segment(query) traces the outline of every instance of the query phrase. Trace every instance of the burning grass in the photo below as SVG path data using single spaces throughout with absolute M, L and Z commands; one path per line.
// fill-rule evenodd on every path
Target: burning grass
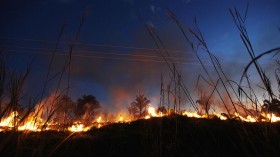
M 34 132 L 24 133 L 26 132 L 4 132 L 0 133 L 1 143 L 0 148 L 3 156 L 96 156 L 187 156 L 270 156 L 274 156 L 279 154 L 280 127 L 279 123 L 258 123 L 247 123 L 236 120 L 230 120 L 224 121 L 217 118 L 210 119 L 196 118 L 190 118 L 185 116 L 173 115 L 166 117 L 155 117 L 147 120 L 143 119 L 128 123 L 115 123 L 101 127 L 101 129 L 93 128 L 86 132 L 78 133 L 52 131 Z
M 136 120 L 132 120 L 128 117 L 125 117 L 120 114 L 115 120 L 104 120 L 103 121 L 104 117 L 100 116 L 96 118 L 89 123 L 81 121 L 74 121 L 74 120 L 70 123 L 47 123 L 45 129 L 43 129 L 46 120 L 45 120 L 30 116 L 22 123 L 20 123 L 20 119 L 18 112 L 15 111 L 10 113 L 7 117 L 2 118 L 0 122 L 0 132 L 13 130 L 15 123 L 18 131 L 29 131 L 38 132 L 43 130 L 65 131 L 66 130 L 73 132 L 85 132 L 93 128 L 100 128 L 107 125 L 114 123 L 129 123 Z M 231 119 L 226 113 L 219 114 L 214 112 L 207 114 L 200 114 L 196 112 L 184 111 L 181 115 L 192 118 L 215 119 L 226 120 L 230 120 L 234 119 L 243 122 L 251 122 L 249 123 L 264 122 L 274 123 L 280 121 L 280 117 L 277 116 L 273 113 L 267 113 L 261 112 L 256 116 L 249 115 L 245 116 L 240 115 L 239 113 L 234 113 Z M 176 113 L 167 114 L 161 113 L 163 112 L 157 111 L 153 106 L 149 106 L 147 110 L 147 115 L 139 119 L 148 119 L 156 117 L 168 117 Z

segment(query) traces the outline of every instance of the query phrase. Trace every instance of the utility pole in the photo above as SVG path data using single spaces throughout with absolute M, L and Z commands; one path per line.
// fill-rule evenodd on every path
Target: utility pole
M 160 102 L 158 108 L 159 108 L 163 107 L 164 103 L 164 88 L 163 90 L 164 86 L 163 81 L 163 76 L 161 72 L 161 83 L 160 96 Z
M 178 113 L 181 113 L 180 109 L 181 103 L 181 91 L 180 93 L 181 89 L 181 74 L 182 73 L 178 74 L 178 95 L 179 93 L 178 98 Z
M 170 83 L 167 87 L 167 91 L 168 101 L 168 108 L 167 111 L 168 109 L 168 114 L 170 114 Z
M 176 113 L 177 107 L 177 89 L 176 74 L 176 69 L 174 63 L 173 65 L 173 71 L 174 69 L 173 73 L 174 85 L 175 90 L 174 88 L 174 108 L 173 108 L 175 113 Z

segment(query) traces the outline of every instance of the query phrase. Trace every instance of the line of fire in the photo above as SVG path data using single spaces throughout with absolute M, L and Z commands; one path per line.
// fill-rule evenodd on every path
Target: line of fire
M 54 93 L 33 106 L 28 108 L 19 108 L 18 103 L 19 95 L 14 94 L 10 102 L 4 105 L 1 105 L 1 115 L 0 130 L 1 132 L 12 131 L 30 131 L 35 132 L 52 130 L 55 131 L 59 131 L 82 132 L 90 130 L 92 128 L 100 128 L 103 126 L 115 123 L 129 123 L 141 119 L 145 119 L 166 117 L 174 115 L 180 115 L 192 118 L 198 118 L 226 120 L 234 120 L 251 123 L 259 122 L 268 123 L 280 122 L 280 103 L 278 99 L 274 98 L 270 100 L 264 100 L 262 104 L 252 103 L 251 101 L 251 108 L 248 108 L 239 98 L 239 104 L 234 101 L 232 105 L 229 98 L 222 98 L 224 105 L 224 109 L 210 109 L 214 106 L 213 93 L 218 91 L 217 87 L 218 81 L 213 86 L 212 92 L 207 95 L 201 91 L 197 94 L 201 97 L 194 102 L 188 92 L 186 87 L 182 81 L 183 80 L 181 75 L 176 68 L 176 65 L 171 62 L 167 62 L 167 64 L 171 64 L 172 75 L 169 84 L 165 85 L 161 74 L 161 83 L 159 104 L 157 106 L 152 104 L 150 100 L 145 95 L 139 91 L 135 99 L 127 108 L 127 112 L 121 112 L 113 114 L 99 111 L 100 105 L 94 96 L 90 95 L 85 95 L 75 103 L 66 95 L 59 95 L 58 93 Z M 23 85 L 26 75 L 23 75 L 14 79 L 10 89 L 12 94 L 12 89 L 18 89 Z M 185 109 L 181 107 L 182 97 L 187 98 L 193 103 L 193 109 Z M 219 108 L 223 108 L 223 104 L 220 104 Z M 6 70 L 2 68 L 2 73 Z

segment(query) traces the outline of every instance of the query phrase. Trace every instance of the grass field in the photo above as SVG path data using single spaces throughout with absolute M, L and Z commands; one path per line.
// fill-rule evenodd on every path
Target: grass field
M 172 116 L 170 117 L 154 118 L 147 120 L 140 120 L 129 123 L 118 123 L 105 126 L 99 129 L 93 129 L 87 132 L 77 133 L 49 131 L 39 132 L 0 132 L 0 144 L 1 156 L 74 156 L 152 156 L 277 156 L 280 152 L 280 123 L 247 123 L 234 120 L 223 121 L 218 119 L 198 119 L 179 116 Z

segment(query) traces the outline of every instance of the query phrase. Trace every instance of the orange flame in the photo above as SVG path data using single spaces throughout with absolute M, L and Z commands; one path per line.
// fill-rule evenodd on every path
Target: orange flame
M 82 124 L 75 124 L 70 127 L 68 127 L 68 130 L 72 132 L 84 132 L 89 130 L 90 128 L 91 127 L 86 127 Z
M 5 127 L 13 127 L 14 125 L 14 121 L 17 116 L 18 116 L 18 112 L 16 111 L 14 111 L 10 113 L 9 116 L 8 116 L 5 118 L 0 122 L 0 126 Z
M 35 115 L 31 113 L 25 121 L 20 124 L 19 123 L 20 118 L 18 112 L 14 111 L 15 112 L 12 112 L 7 116 L 3 118 L 0 122 L 0 132 L 3 131 L 7 130 L 10 128 L 14 127 L 14 125 L 16 125 L 19 131 L 42 131 L 41 128 L 44 124 L 44 120 L 39 118 L 35 117 Z M 113 122 L 118 123 L 126 123 L 131 121 L 126 118 L 124 113 L 121 113 L 116 119 L 118 120 L 113 121 L 105 122 L 102 118 L 101 116 L 97 117 L 91 124 L 87 125 L 86 125 L 81 122 L 76 122 L 68 128 L 66 129 L 72 132 L 80 132 L 87 131 L 93 127 L 95 127 L 99 128 L 103 126 Z M 258 122 L 270 122 L 274 123 L 280 121 L 280 117 L 272 113 L 261 113 L 257 116 L 250 115 L 246 116 L 243 116 L 238 113 L 234 113 L 232 116 L 234 119 L 239 120 L 245 122 L 249 122 L 253 123 Z M 211 113 L 208 115 L 205 114 L 201 115 L 196 112 L 186 111 L 181 114 L 184 116 L 195 118 L 208 118 L 217 117 L 221 120 L 227 120 L 228 118 L 227 116 L 222 114 L 216 113 Z M 149 119 L 152 117 L 156 117 L 169 116 L 167 115 L 166 115 L 161 112 L 157 112 L 157 111 L 153 106 L 149 106 L 147 110 L 147 115 L 143 118 L 145 119 Z M 51 122 L 50 121 L 47 125 L 46 130 L 58 130 L 58 126 L 62 126 L 64 125 L 55 123 Z

